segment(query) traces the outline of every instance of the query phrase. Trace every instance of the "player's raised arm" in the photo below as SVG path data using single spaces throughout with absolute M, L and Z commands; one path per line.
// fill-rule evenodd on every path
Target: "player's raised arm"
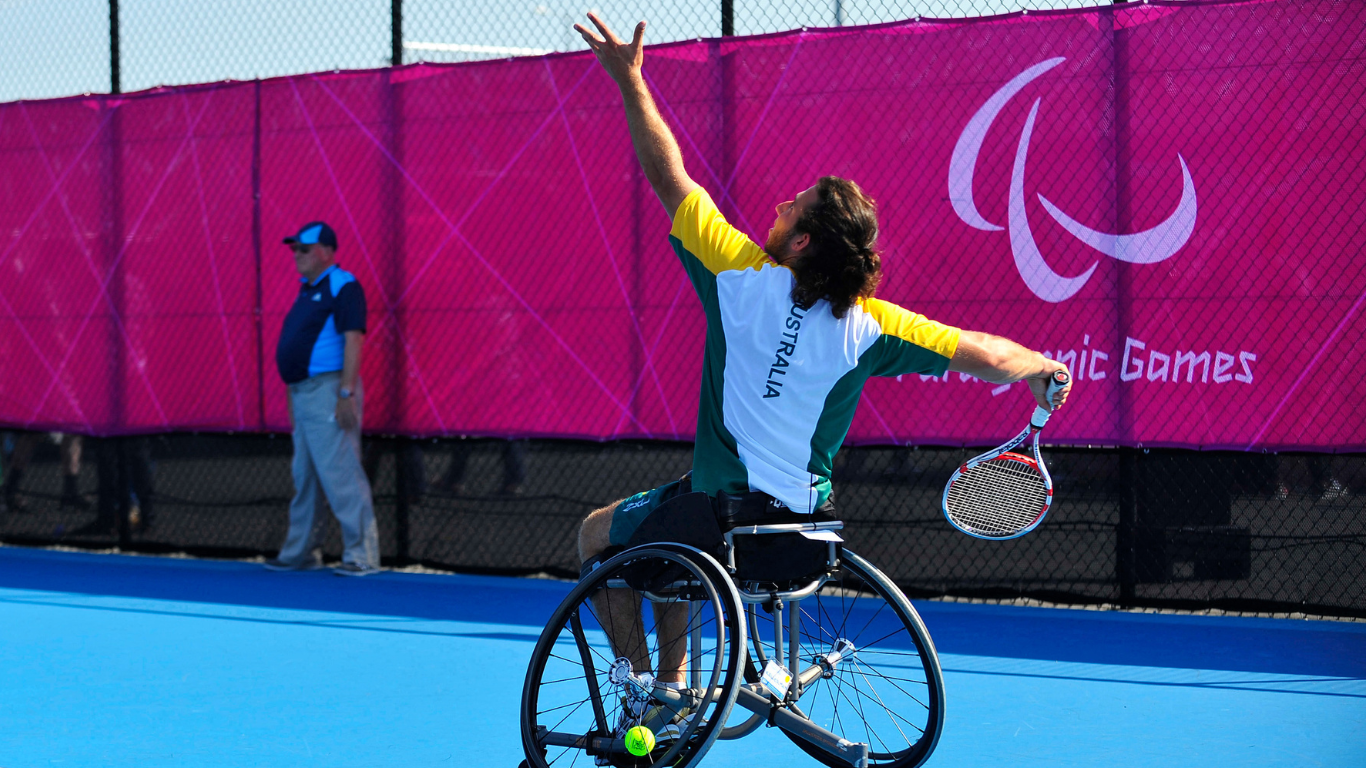
M 961 332 L 957 348 L 949 364 L 949 370 L 968 374 L 992 383 L 1012 383 L 1022 379 L 1026 380 L 1039 405 L 1054 411 L 1061 406 L 1070 393 L 1071 383 L 1065 386 L 1054 396 L 1054 403 L 1047 403 L 1044 396 L 1050 374 L 1058 370 L 1068 371 L 1067 366 L 1002 337 L 966 330 Z
M 657 109 L 642 74 L 644 20 L 637 25 L 631 43 L 623 42 L 596 14 L 589 12 L 587 16 L 597 29 L 597 34 L 580 24 L 574 25 L 609 74 L 618 85 L 623 96 L 631 137 L 646 178 L 672 218 L 685 197 L 699 186 L 686 173 L 679 147 L 671 131 Z

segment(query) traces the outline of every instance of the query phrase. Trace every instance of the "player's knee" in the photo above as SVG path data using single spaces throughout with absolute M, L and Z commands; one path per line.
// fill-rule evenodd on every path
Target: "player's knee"
M 619 502 L 593 511 L 581 522 L 578 539 L 578 546 L 581 563 L 584 563 L 603 552 L 610 544 L 610 532 L 613 513 Z
M 581 578 L 592 572 L 600 563 L 614 556 L 624 548 L 618 545 L 611 545 L 610 538 L 611 525 L 614 512 L 618 502 L 590 513 L 580 525 L 579 538 L 579 545 L 581 565 Z

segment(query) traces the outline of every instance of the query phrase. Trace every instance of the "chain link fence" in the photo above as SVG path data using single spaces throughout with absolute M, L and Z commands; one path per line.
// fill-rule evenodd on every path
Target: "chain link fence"
M 468 268 L 482 282 L 446 292 L 491 299 L 451 304 L 419 292 L 409 303 L 404 274 L 426 270 L 452 237 L 454 213 L 418 199 L 473 197 L 466 177 L 422 172 L 455 151 L 430 137 L 430 126 L 458 120 L 477 89 L 512 87 L 487 68 L 468 82 L 406 101 L 383 75 L 166 90 L 168 99 L 91 100 L 71 134 L 43 134 L 45 103 L 2 113 L 8 172 L 98 191 L 11 226 L 5 313 L 27 323 L 24 343 L 51 356 L 31 376 L 46 389 L 32 414 L 90 405 L 106 380 L 117 381 L 111 413 L 136 406 L 153 415 L 135 423 L 85 418 L 90 432 L 129 431 L 155 434 L 53 438 L 38 428 L 81 423 L 75 415 L 10 420 L 5 445 L 0 541 L 232 556 L 272 554 L 285 536 L 290 448 L 284 412 L 268 355 L 294 286 L 289 269 L 262 263 L 262 247 L 302 223 L 295 200 L 340 198 L 326 215 L 350 242 L 369 243 L 377 266 L 352 265 L 372 298 L 367 380 L 384 430 L 441 438 L 366 436 L 385 562 L 486 572 L 575 575 L 574 528 L 587 511 L 678 477 L 690 464 L 690 416 L 667 408 L 696 398 L 695 381 L 651 374 L 648 353 L 659 345 L 686 285 L 633 265 L 623 274 L 565 270 L 561 285 L 629 285 L 646 331 L 615 306 L 599 305 L 603 357 L 622 366 L 607 383 L 659 440 L 461 440 L 456 433 L 527 435 L 502 400 L 442 402 L 422 376 L 466 386 L 465 342 L 412 341 L 411 329 L 464 323 L 490 329 L 511 370 L 576 370 L 534 333 L 565 311 L 566 297 L 522 289 L 520 310 L 484 272 Z M 1116 440 L 1075 435 L 1047 453 L 1059 494 L 1045 526 L 1015 542 L 979 542 L 954 533 L 938 514 L 939 494 L 953 468 L 978 450 L 922 444 L 963 442 L 950 434 L 912 446 L 856 446 L 840 452 L 833 479 L 851 547 L 881 566 L 910 593 L 1366 615 L 1366 457 L 1301 451 L 1361 450 L 1362 412 L 1342 407 L 1334 432 L 1310 438 L 1293 418 L 1281 441 L 1256 433 L 1257 451 L 1145 450 L 1131 434 Z M 567 4 L 356 0 L 260 3 L 185 3 L 0 0 L 0 47 L 21 64 L 0 71 L 0 102 L 405 64 L 487 61 L 582 49 L 569 27 L 585 9 Z M 1361 191 L 1360 167 L 1342 161 L 1361 134 L 1348 120 L 1334 150 L 1314 154 L 1294 138 L 1337 115 L 1297 74 L 1320 65 L 1349 85 L 1361 82 L 1360 46 L 1316 32 L 1325 15 L 1281 2 L 1274 5 L 1313 18 L 1271 48 L 1307 54 L 1253 87 L 1220 70 L 1204 88 L 1237 99 L 1199 133 L 1246 139 L 1240 109 L 1290 90 L 1298 116 L 1268 122 L 1267 139 L 1282 142 L 1289 171 L 1234 167 L 1217 187 L 1248 189 L 1235 205 L 1247 217 L 1298 184 L 1332 190 L 1348 203 Z M 1053 138 L 1115 154 L 1122 136 L 1138 136 L 1122 163 L 1063 177 L 1059 203 L 1078 217 L 1128 229 L 1171 208 L 1133 193 L 1124 204 L 1095 188 L 1125 174 L 1132 185 L 1172 185 L 1173 146 L 1114 127 L 1127 114 L 1161 110 L 1185 74 L 1135 57 L 1133 104 L 1080 76 L 1065 80 Z M 1307 370 L 1333 341 L 1359 351 L 1327 356 L 1315 380 L 1340 381 L 1359 363 L 1360 249 L 1346 253 L 1332 274 L 1295 255 L 1276 221 L 1231 218 L 1196 235 L 1268 257 L 1268 285 L 1292 285 L 1291 296 L 1249 296 L 1208 328 L 1218 337 L 1285 312 L 1311 342 L 1285 369 Z M 1239 387 L 1268 376 L 1266 356 L 1141 335 L 1092 303 L 1079 309 L 1096 340 L 1053 341 L 1051 352 L 1091 376 L 1097 393 L 1123 380 L 1136 389 L 1092 400 L 1102 422 L 1118 421 L 1182 385 Z M 646 17 L 652 43 L 930 18 L 957 19 L 1091 4 L 1019 2 L 736 2 L 596 5 L 619 28 Z M 698 99 L 678 98 L 667 117 L 687 130 L 685 151 L 732 220 L 767 212 L 768 190 L 724 199 L 744 154 L 715 136 L 715 122 L 746 126 Z M 1199 444 L 1183 437 L 1253 412 L 1335 400 L 1293 397 L 1298 379 L 1276 406 L 1270 395 L 1204 412 L 1159 413 L 1149 444 Z M 899 411 L 863 407 L 855 428 L 862 442 L 906 442 L 890 427 L 942 408 L 920 394 L 942 388 L 944 405 L 980 384 L 944 377 L 897 399 Z M 537 174 L 499 160 L 469 163 L 468 179 L 508 179 L 486 209 L 502 215 L 547 198 Z M 618 180 L 636 191 L 607 205 L 598 221 L 622 252 L 644 253 L 634 201 L 648 196 L 624 151 Z M 1193 299 L 1220 299 L 1219 285 L 1185 279 L 1178 300 L 1164 303 L 1107 261 L 1095 280 L 1171 318 Z M 194 294 L 203 266 L 137 251 L 188 233 L 212 243 L 216 294 Z M 154 417 L 174 405 L 163 378 L 190 369 L 205 375 L 177 392 L 200 422 L 176 428 L 246 431 L 259 434 L 181 434 Z M 881 144 L 953 145 L 952 130 L 921 126 L 878 133 Z M 935 165 L 917 158 L 859 177 L 897 198 L 900 179 Z M 511 132 L 559 124 L 519 102 L 497 116 Z M 73 294 L 53 289 L 86 273 L 104 281 L 80 306 L 47 312 Z M 1075 275 L 1093 258 L 1053 234 L 1041 238 Z M 929 278 L 909 259 L 888 268 L 891 293 Z M 764 79 L 733 101 L 755 115 L 779 88 Z M 983 150 L 982 161 L 1008 169 L 1017 149 L 1012 136 Z M 797 56 L 779 45 L 747 63 L 778 73 Z M 571 115 L 562 119 L 569 142 L 550 151 L 592 159 L 593 143 L 572 144 Z M 547 420 L 587 411 L 590 402 L 565 400 L 537 414 Z M 952 323 L 952 303 L 930 296 L 915 308 Z M 7 330 L 9 386 L 27 348 Z M 503 388 L 525 402 L 546 387 L 526 377 Z M 787 95 L 790 108 L 822 102 L 824 85 Z M 996 423 L 1011 419 L 994 390 L 981 409 Z M 618 112 L 611 99 L 582 106 L 572 119 Z M 1344 240 L 1360 242 L 1362 218 L 1339 215 Z M 891 211 L 883 224 L 891 237 L 914 228 Z M 207 351 L 208 341 L 249 351 L 240 360 Z M 1324 234 L 1316 247 L 1332 262 L 1341 242 Z M 879 382 L 868 389 L 882 403 L 899 383 Z M 1008 308 L 1011 299 L 986 291 L 979 302 Z M 518 227 L 484 212 L 508 240 Z M 1024 98 L 1001 114 L 1025 123 Z M 185 303 L 161 306 L 147 297 L 175 294 Z M 406 200 L 418 213 L 404 217 L 389 201 Z M 571 245 L 580 254 L 602 251 L 596 241 Z M 408 430 L 412 413 L 438 419 Z M 1005 222 L 1002 202 L 981 214 Z M 326 552 L 341 554 L 334 525 Z M 491 244 L 470 235 L 505 270 Z M 763 147 L 750 160 L 777 165 Z M 1004 180 L 989 199 L 1008 199 Z M 865 122 L 890 123 L 876 110 Z
M 397 63 L 474 61 L 587 49 L 571 27 L 593 8 L 622 27 L 646 18 L 651 43 L 776 32 L 800 28 L 864 25 L 915 18 L 970 18 L 1018 11 L 1090 7 L 1097 3 L 1080 0 L 691 0 L 577 3 L 559 0 L 288 0 L 284 2 L 200 0 L 170 3 L 163 0 L 0 0 L 0 50 L 6 51 L 7 65 L 0 74 L 0 102 L 116 91 L 131 92 L 164 86 L 264 78 L 334 70 L 370 69 Z

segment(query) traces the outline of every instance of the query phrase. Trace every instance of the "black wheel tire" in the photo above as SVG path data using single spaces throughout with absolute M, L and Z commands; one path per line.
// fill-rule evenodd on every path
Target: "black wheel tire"
M 733 705 L 743 678 L 747 640 L 743 608 L 734 586 L 714 559 L 697 550 L 678 544 L 644 545 L 621 553 L 606 561 L 576 585 L 552 615 L 534 648 L 524 685 L 521 703 L 521 725 L 523 746 L 528 768 L 548 768 L 547 755 L 536 739 L 540 680 L 557 641 L 570 625 L 571 618 L 596 590 L 605 589 L 608 580 L 617 578 L 628 568 L 638 572 L 651 569 L 678 568 L 691 574 L 706 593 L 708 601 L 722 618 L 716 629 L 718 646 L 724 647 L 724 657 L 713 659 L 700 710 L 711 708 L 705 722 L 691 721 L 676 744 L 680 746 L 668 760 L 676 768 L 691 768 L 702 758 L 715 740 L 725 719 Z M 600 695 L 605 702 L 609 695 L 600 691 Z
M 925 687 L 924 712 L 913 715 L 917 722 L 923 722 L 924 730 L 915 743 L 889 753 L 876 751 L 879 745 L 866 738 L 869 725 L 864 721 L 864 733 L 839 732 L 840 728 L 830 728 L 838 735 L 851 741 L 870 743 L 869 768 L 911 768 L 922 765 L 934 751 L 943 729 L 945 691 L 941 666 L 932 640 L 922 620 L 897 586 L 876 567 L 846 548 L 842 553 L 841 572 L 818 593 L 800 602 L 803 610 L 801 658 L 809 664 L 817 649 L 809 645 L 813 639 L 828 640 L 840 635 L 823 626 L 821 631 L 809 632 L 807 619 L 813 615 L 810 604 L 816 602 L 814 615 L 823 619 L 834 617 L 818 600 L 827 590 L 834 592 L 852 588 L 871 593 L 859 599 L 874 600 L 881 598 L 883 606 L 874 610 L 875 617 L 886 607 L 893 611 L 915 652 L 918 667 L 925 680 L 915 681 Z M 762 609 L 752 605 L 748 607 L 751 617 L 748 627 L 753 649 L 744 673 L 748 682 L 757 682 L 767 661 L 764 645 L 765 635 Z M 785 732 L 796 745 L 816 760 L 832 768 L 847 768 L 847 763 Z M 841 723 L 848 723 L 857 713 L 851 705 L 842 715 Z M 806 713 L 814 720 L 823 715 L 821 711 L 812 709 Z M 846 606 L 849 600 L 842 594 L 834 599 Z M 863 700 L 864 711 L 877 708 Z M 818 679 L 807 694 L 826 681 Z M 805 693 L 798 707 L 810 701 Z M 771 630 L 771 617 L 765 626 Z M 869 697 L 876 704 L 876 697 Z

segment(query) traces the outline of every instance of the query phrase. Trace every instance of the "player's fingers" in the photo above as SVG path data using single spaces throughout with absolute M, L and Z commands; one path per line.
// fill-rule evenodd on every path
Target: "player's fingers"
M 608 26 L 592 11 L 587 14 L 590 20 L 598 29 L 605 41 L 615 44 L 620 44 L 621 42 Z
M 603 42 L 595 33 L 580 24 L 577 23 L 573 25 L 573 29 L 578 32 L 591 47 L 595 48 Z
M 1038 385 L 1032 380 L 1027 380 L 1031 394 L 1035 398 L 1036 404 L 1046 409 L 1051 410 L 1051 405 L 1048 401 L 1044 388 Z
M 1055 411 L 1063 406 L 1064 399 L 1067 399 L 1067 395 L 1064 395 L 1064 389 L 1060 389 L 1051 395 L 1044 391 L 1044 401 L 1049 411 Z
M 643 19 L 636 26 L 631 44 L 633 49 L 638 51 L 642 47 L 643 39 L 643 35 L 646 27 L 646 23 Z

